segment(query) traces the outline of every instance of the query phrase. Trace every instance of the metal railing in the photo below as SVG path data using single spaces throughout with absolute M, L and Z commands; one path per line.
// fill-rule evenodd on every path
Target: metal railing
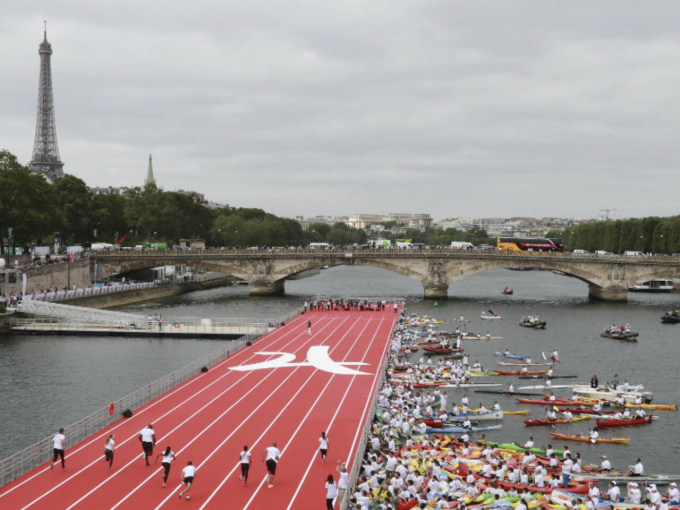
M 261 329 L 237 340 L 231 341 L 225 346 L 114 402 L 116 412 L 112 415 L 107 407 L 102 408 L 83 419 L 65 428 L 66 444 L 74 445 L 117 421 L 121 416 L 121 411 L 127 409 L 134 410 L 156 398 L 200 373 L 203 367 L 209 367 L 224 359 L 245 346 L 250 342 L 254 342 L 266 333 L 268 329 Z M 52 442 L 53 436 L 49 436 L 0 462 L 0 487 L 13 481 L 51 459 L 53 449 Z M 275 324 L 280 324 L 297 315 L 297 311 L 275 320 Z

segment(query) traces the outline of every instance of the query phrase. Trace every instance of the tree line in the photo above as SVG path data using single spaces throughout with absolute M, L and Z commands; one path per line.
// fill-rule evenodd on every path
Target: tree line
M 208 246 L 242 247 L 257 246 L 305 246 L 311 242 L 330 242 L 337 245 L 342 245 L 365 242 L 366 237 L 363 231 L 338 224 L 326 231 L 322 229 L 304 231 L 296 220 L 279 217 L 256 208 L 211 207 L 187 194 L 160 190 L 153 185 L 128 189 L 125 194 L 93 194 L 83 180 L 68 174 L 51 184 L 40 174 L 32 171 L 19 163 L 14 155 L 5 150 L 0 152 L 0 253 L 4 253 L 4 238 L 11 238 L 13 246 L 52 245 L 56 232 L 60 235 L 62 244 L 86 244 L 94 242 L 116 243 L 127 235 L 121 246 L 132 246 L 146 242 L 165 242 L 170 246 L 182 239 L 204 239 Z
M 592 252 L 599 250 L 620 254 L 626 251 L 641 251 L 645 253 L 658 253 L 667 254 L 680 253 L 680 215 L 671 217 L 650 217 L 582 224 L 568 229 L 554 237 L 562 237 L 568 250 L 583 249 Z

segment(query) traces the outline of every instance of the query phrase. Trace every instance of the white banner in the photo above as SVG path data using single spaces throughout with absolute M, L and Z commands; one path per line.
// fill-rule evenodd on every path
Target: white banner
M 26 292 L 27 284 L 27 273 L 23 273 L 22 292 L 22 296 L 25 296 Z

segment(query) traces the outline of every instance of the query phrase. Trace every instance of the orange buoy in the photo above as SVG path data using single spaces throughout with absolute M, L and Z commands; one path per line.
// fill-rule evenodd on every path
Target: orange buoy
M 115 408 L 115 404 L 112 402 L 110 402 L 109 407 L 109 413 L 112 417 L 114 414 Z

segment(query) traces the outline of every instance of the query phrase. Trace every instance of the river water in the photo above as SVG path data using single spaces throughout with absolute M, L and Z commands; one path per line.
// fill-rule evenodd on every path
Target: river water
M 492 340 L 467 340 L 463 343 L 473 362 L 478 359 L 486 368 L 499 368 L 494 351 L 510 350 L 539 360 L 542 352 L 558 349 L 562 363 L 555 369 L 555 375 L 574 374 L 578 379 L 555 379 L 554 384 L 587 383 L 595 373 L 602 383 L 616 374 L 634 384 L 643 383 L 654 395 L 654 403 L 680 404 L 677 394 L 680 384 L 678 372 L 680 325 L 663 325 L 659 318 L 665 311 L 678 307 L 679 294 L 629 294 L 628 304 L 589 302 L 587 285 L 579 280 L 542 271 L 494 271 L 480 274 L 450 285 L 450 299 L 437 305 L 422 299 L 422 286 L 409 278 L 376 268 L 343 266 L 326 270 L 310 278 L 287 282 L 285 296 L 249 298 L 248 287 L 226 287 L 177 296 L 125 308 L 136 313 L 162 313 L 166 322 L 173 317 L 277 317 L 301 306 L 302 302 L 318 296 L 404 297 L 410 313 L 429 314 L 447 322 L 462 315 L 471 320 L 468 330 L 503 338 Z M 8 456 L 68 424 L 73 423 L 110 402 L 143 386 L 221 346 L 226 341 L 208 340 L 152 340 L 131 338 L 4 335 L 0 337 L 0 459 Z M 615 468 L 624 469 L 640 455 L 647 472 L 680 473 L 677 463 L 680 413 L 653 411 L 661 417 L 650 425 L 599 431 L 602 437 L 630 437 L 629 445 L 570 443 L 571 450 L 581 452 L 585 462 L 599 462 L 601 454 L 607 454 Z M 531 434 L 537 446 L 551 443 L 559 449 L 564 443 L 552 440 L 549 431 L 572 433 L 587 431 L 594 421 L 548 429 L 544 427 L 524 428 L 522 416 L 506 416 L 501 430 L 487 433 L 489 440 L 525 442 Z M 504 410 L 531 409 L 529 418 L 543 418 L 543 406 L 517 405 L 513 397 L 468 393 L 472 407 L 482 401 L 489 408 L 496 396 Z M 603 325 L 630 323 L 640 334 L 638 344 L 599 338 Z M 536 313 L 549 324 L 546 330 L 536 331 L 519 327 L 521 316 Z M 516 387 L 536 384 L 531 380 L 520 380 L 514 377 L 484 377 L 484 382 L 514 383 Z M 480 311 L 490 309 L 502 313 L 502 321 L 480 321 Z M 451 389 L 448 402 L 459 401 L 465 389 Z M 505 285 L 514 288 L 514 296 L 500 295 Z M 556 396 L 571 396 L 570 390 L 555 390 Z M 445 323 L 441 328 L 452 331 L 455 326 Z

